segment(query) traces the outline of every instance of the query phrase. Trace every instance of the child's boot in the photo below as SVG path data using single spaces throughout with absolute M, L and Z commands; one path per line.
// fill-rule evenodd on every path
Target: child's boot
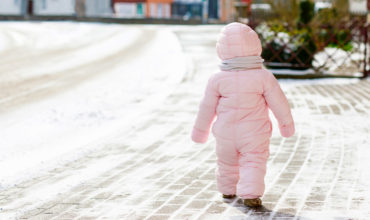
M 262 206 L 262 202 L 260 198 L 257 198 L 253 199 L 244 199 L 244 205 L 250 207 L 258 207 Z
M 224 193 L 222 197 L 226 199 L 231 199 L 236 197 L 236 195 L 234 194 L 230 195 L 226 195 Z

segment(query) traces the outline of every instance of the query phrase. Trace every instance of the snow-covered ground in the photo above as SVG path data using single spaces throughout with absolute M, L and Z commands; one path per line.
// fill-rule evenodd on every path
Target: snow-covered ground
M 179 42 L 171 31 L 150 26 L 142 27 L 114 25 L 88 24 L 65 22 L 26 23 L 20 22 L 1 22 L 0 27 L 0 166 L 0 190 L 9 187 L 79 158 L 99 147 L 99 141 L 119 132 L 129 132 L 130 128 L 135 126 L 135 121 L 145 112 L 149 111 L 163 100 L 182 79 L 185 73 L 185 63 Z
M 0 167 L 8 167 L 0 172 L 0 189 L 4 189 L 39 175 L 97 150 L 101 147 L 98 143 L 112 136 L 118 137 L 120 132 L 129 132 L 138 120 L 162 102 L 183 79 L 188 64 L 188 73 L 193 68 L 182 52 L 181 46 L 173 31 L 182 31 L 181 27 L 138 26 L 76 23 L 72 22 L 0 22 Z M 297 83 L 288 81 L 282 81 L 283 88 Z M 216 37 L 215 33 L 203 36 L 208 41 Z M 205 26 L 201 28 L 215 31 L 214 27 Z M 189 34 L 190 40 L 196 36 Z M 207 76 L 197 78 L 206 80 Z M 210 73 L 217 70 L 210 68 Z
M 369 110 L 369 81 L 356 79 L 279 80 L 291 104 L 296 124 L 296 135 L 288 140 L 280 137 L 275 119 L 266 179 L 266 192 L 263 198 L 265 209 L 255 211 L 240 206 L 242 201 L 238 199 L 231 201 L 221 200 L 214 179 L 215 166 L 214 137 L 204 147 L 191 143 L 189 135 L 204 88 L 209 77 L 217 70 L 218 60 L 215 49 L 216 38 L 222 26 L 166 26 L 87 24 L 63 22 L 22 23 L 6 22 L 0 24 L 0 113 L 0 219 L 201 219 L 273 219 L 277 218 L 292 219 L 304 218 L 315 219 L 365 219 L 369 214 L 370 194 L 368 189 L 370 174 L 367 168 L 369 155 L 367 136 L 369 131 L 366 122 Z

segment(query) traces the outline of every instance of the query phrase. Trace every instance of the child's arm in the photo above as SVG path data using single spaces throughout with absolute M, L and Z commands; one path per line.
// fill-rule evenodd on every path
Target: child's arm
M 271 109 L 278 122 L 280 132 L 283 137 L 289 137 L 295 134 L 295 130 L 294 123 L 290 109 L 289 104 L 286 97 L 280 87 L 276 78 L 269 71 L 267 79 L 264 86 L 264 96 L 269 108 Z
M 199 110 L 192 133 L 192 140 L 197 143 L 205 143 L 207 140 L 210 132 L 210 128 L 213 121 L 216 115 L 216 107 L 217 107 L 220 96 L 219 92 L 215 89 L 214 81 L 212 77 L 208 82 L 204 96 L 199 107 Z

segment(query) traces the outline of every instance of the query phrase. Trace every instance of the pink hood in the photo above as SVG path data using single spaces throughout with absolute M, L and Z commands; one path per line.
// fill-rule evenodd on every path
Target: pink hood
M 261 43 L 259 38 L 257 34 L 253 29 L 246 25 L 240 23 L 234 22 L 227 25 L 222 29 L 217 42 L 216 46 L 217 54 L 221 60 L 225 60 L 237 57 L 256 56 L 260 56 L 262 51 Z

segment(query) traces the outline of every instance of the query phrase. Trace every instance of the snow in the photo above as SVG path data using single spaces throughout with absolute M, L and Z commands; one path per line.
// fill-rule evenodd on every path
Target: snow
M 277 75 L 300 75 L 315 74 L 314 70 L 310 69 L 304 70 L 300 70 L 284 69 L 275 69 L 269 68 L 269 70 L 273 73 Z
M 16 53 L 3 57 L 2 62 L 6 62 L 17 56 L 21 58 L 26 57 L 35 60 L 21 71 L 17 69 L 13 69 L 4 73 L 14 78 L 29 78 L 38 75 L 43 75 L 53 73 L 58 73 L 58 69 L 73 68 L 77 66 L 89 63 L 108 55 L 113 54 L 132 44 L 139 35 L 140 31 L 133 29 L 129 31 L 121 31 L 122 27 L 111 25 L 99 27 L 100 31 L 90 35 L 97 25 L 81 24 L 77 23 L 73 25 L 61 22 L 57 23 L 60 28 L 65 31 L 61 31 L 55 28 L 55 23 L 33 23 L 26 25 L 19 23 L 8 22 L 2 24 L 1 34 L 11 34 L 12 43 L 11 48 L 23 51 L 23 57 Z M 46 60 L 37 58 L 44 53 L 51 53 L 60 54 L 60 56 L 55 56 Z M 100 56 L 91 56 L 98 51 Z M 85 54 L 92 54 L 86 57 Z M 53 61 L 53 65 L 49 64 Z
M 131 131 L 139 120 L 150 116 L 151 111 L 163 102 L 184 78 L 186 67 L 192 64 L 184 55 L 180 44 L 173 31 L 180 28 L 175 26 L 171 28 L 159 28 L 155 26 L 146 26 L 87 24 L 68 22 L 43 22 L 39 23 L 4 22 L 0 24 L 0 44 L 7 53 L 0 53 L 4 60 L 0 61 L 4 65 L 18 59 L 21 65 L 16 68 L 8 68 L 6 72 L 1 72 L 0 78 L 1 82 L 21 81 L 35 77 L 75 74 L 86 71 L 91 75 L 89 79 L 44 99 L 34 101 L 21 107 L 0 113 L 0 167 L 4 168 L 0 171 L 0 189 L 5 189 L 49 172 L 98 151 L 113 139 L 117 142 L 128 144 L 123 137 Z M 55 195 L 105 172 L 119 163 L 118 156 L 110 155 L 73 174 L 52 186 L 43 186 L 43 192 L 39 193 L 40 187 L 34 189 L 22 201 L 26 202 L 38 197 L 40 203 L 49 199 Z M 279 80 L 285 91 L 300 84 L 352 83 L 354 80 L 345 79 L 328 80 Z M 53 89 L 64 81 L 45 81 L 43 84 L 29 89 L 16 95 L 21 96 L 44 90 Z M 0 99 L 0 106 L 18 97 L 11 94 Z M 153 134 L 140 133 L 146 137 L 162 134 L 160 124 Z M 117 56 L 123 60 L 117 63 L 112 62 Z M 83 69 L 90 64 L 95 68 Z M 30 64 L 26 59 L 34 59 Z M 142 141 L 138 138 L 135 143 Z M 134 146 L 141 147 L 140 143 Z M 193 37 L 190 33 L 189 40 Z M 19 51 L 24 51 L 20 56 Z M 121 135 L 122 139 L 117 140 Z
M 316 2 L 315 5 L 315 9 L 314 7 L 315 12 L 317 12 L 322 9 L 328 8 L 332 8 L 332 4 L 329 2 Z
M 360 82 L 362 80 L 360 79 L 354 78 L 350 79 L 344 78 L 325 78 L 323 79 L 304 79 L 300 80 L 294 79 L 279 79 L 279 83 L 281 87 L 284 91 L 290 91 L 288 90 L 298 87 L 296 86 L 307 85 L 333 85 L 331 84 L 340 85 L 349 85 Z M 329 97 L 325 97 L 326 101 Z
M 366 14 L 367 12 L 367 4 L 368 4 L 366 0 L 359 0 L 355 1 L 349 1 L 349 9 L 351 13 L 360 14 Z
M 312 64 L 313 68 L 305 70 L 274 69 L 270 69 L 273 73 L 278 74 L 298 75 L 315 74 L 316 72 L 320 72 L 327 75 L 341 75 L 362 76 L 363 62 L 364 58 L 365 44 L 356 42 L 350 42 L 352 47 L 351 51 L 346 51 L 340 48 L 326 47 L 321 51 L 314 54 L 314 58 Z M 256 27 L 256 32 L 260 34 L 265 41 L 265 43 L 269 43 L 273 42 L 277 45 L 286 46 L 283 51 L 288 54 L 292 51 L 296 50 L 297 46 L 302 44 L 298 41 L 303 40 L 299 37 L 290 39 L 289 33 L 281 32 L 275 33 L 266 23 L 262 23 Z
M 315 54 L 313 64 L 314 68 L 322 68 L 323 66 L 324 71 L 328 74 L 333 73 L 337 74 L 350 73 L 355 76 L 362 76 L 362 73 L 358 70 L 362 70 L 357 67 L 363 62 L 364 56 L 363 52 L 364 48 L 363 44 L 358 45 L 354 44 L 355 49 L 352 50 L 355 52 L 347 52 L 339 48 L 332 48 L 328 47 L 323 51 Z M 344 71 L 340 69 L 346 68 Z M 347 71 L 351 69 L 353 71 Z
M 252 3 L 251 5 L 251 9 L 254 10 L 263 10 L 270 11 L 271 9 L 271 5 L 266 3 Z
M 197 89 L 200 84 L 204 85 L 209 75 L 217 69 L 214 47 L 200 46 L 198 29 L 191 33 L 190 27 L 183 36 L 182 42 L 188 42 L 195 52 L 194 56 L 204 57 L 206 52 L 207 64 L 192 63 L 189 57 L 185 57 L 173 31 L 184 31 L 182 26 L 161 27 L 151 26 L 84 24 L 69 22 L 54 22 L 32 23 L 0 22 L 0 36 L 5 36 L 0 44 L 5 45 L 8 51 L 6 55 L 0 52 L 2 57 L 8 60 L 1 65 L 8 65 L 19 57 L 19 65 L 4 72 L 0 71 L 0 91 L 4 82 L 21 81 L 45 76 L 52 77 L 89 74 L 89 78 L 50 96 L 37 99 L 7 111 L 2 111 L 5 105 L 18 97 L 12 93 L 2 97 L 0 92 L 0 190 L 16 185 L 23 189 L 15 194 L 16 199 L 0 207 L 0 211 L 7 210 L 11 217 L 21 216 L 25 211 L 39 208 L 59 196 L 57 206 L 61 204 L 64 194 L 71 196 L 75 189 L 93 183 L 97 176 L 114 176 L 123 169 L 112 169 L 125 165 L 121 162 L 134 159 L 139 163 L 143 162 L 135 171 L 119 177 L 108 188 L 113 192 L 125 185 L 121 193 L 132 195 L 123 199 L 135 203 L 134 196 L 143 191 L 143 198 L 153 201 L 165 188 L 160 189 L 154 193 L 146 194 L 148 189 L 155 190 L 159 182 L 149 181 L 145 178 L 153 174 L 153 170 L 164 170 L 171 168 L 175 173 L 184 163 L 175 163 L 180 157 L 189 156 L 186 165 L 191 171 L 210 157 L 203 156 L 205 160 L 191 162 L 196 154 L 186 155 L 189 151 L 188 145 L 190 140 L 184 138 L 177 141 L 178 136 L 168 137 L 168 131 L 173 131 L 177 124 L 154 122 L 149 128 L 140 132 L 140 138 L 132 131 L 137 127 L 141 127 L 140 122 L 158 119 L 152 112 L 175 90 L 184 79 L 185 71 L 192 89 Z M 297 86 L 308 85 L 353 84 L 359 79 L 334 79 L 290 80 L 279 80 L 280 85 L 288 94 L 296 91 Z M 127 213 L 133 210 L 143 209 L 145 204 L 140 206 L 106 202 L 100 207 L 93 206 L 90 210 L 98 209 L 118 218 L 118 214 L 127 208 Z M 30 96 L 37 91 L 51 91 L 66 82 L 61 78 L 55 81 L 46 80 L 40 85 L 28 88 L 17 96 Z M 139 152 L 164 136 L 174 140 L 179 147 L 173 147 L 173 141 L 166 141 L 148 155 L 133 158 L 129 151 Z M 312 126 L 322 123 L 322 119 L 336 119 L 341 116 L 344 122 L 361 124 L 363 119 L 349 112 L 343 115 L 318 117 L 311 115 L 314 119 Z M 337 99 L 308 93 L 306 98 L 315 100 L 315 104 L 329 105 L 338 103 Z M 163 151 L 171 158 L 160 163 L 144 163 L 152 154 L 162 155 Z M 199 34 L 205 43 L 214 42 L 216 34 L 213 27 Z M 311 112 L 304 106 L 294 109 L 294 118 L 301 120 Z M 187 102 L 174 106 L 177 110 L 196 102 L 186 94 Z M 194 68 L 204 68 L 204 74 L 197 69 L 197 77 L 190 77 Z M 366 166 L 366 160 L 364 156 L 358 164 Z M 187 200 L 185 206 L 200 193 L 197 193 Z M 180 175 L 170 182 L 176 183 L 184 175 Z M 116 151 L 121 145 L 125 145 L 125 151 Z M 205 29 L 210 27 L 204 26 L 195 26 L 192 30 L 199 28 Z M 187 87 L 181 87 L 180 92 L 187 92 Z M 328 130 L 338 124 L 329 123 Z M 367 172 L 362 174 L 364 180 L 369 176 Z M 106 189 L 100 189 L 95 193 L 104 193 Z M 278 129 L 273 130 L 274 134 L 279 137 Z M 41 176 L 42 180 L 30 180 Z M 278 123 L 271 117 L 276 128 Z M 51 59 L 57 59 L 52 62 L 46 62 Z M 176 117 L 182 117 L 181 111 Z M 209 189 L 211 182 L 204 189 Z M 58 53 L 65 48 L 64 53 Z M 21 183 L 26 180 L 27 185 Z M 128 166 L 138 165 L 134 163 Z M 88 213 L 77 213 L 83 215 Z
M 47 58 L 35 61 L 37 65 L 33 64 L 22 66 L 0 76 L 10 81 L 55 74 L 62 72 L 69 73 L 71 69 L 97 62 L 109 58 L 128 53 L 119 65 L 113 65 L 101 70 L 105 73 L 90 78 L 74 87 L 51 97 L 40 101 L 36 101 L 0 115 L 0 167 L 11 167 L 0 172 L 0 188 L 6 188 L 38 176 L 53 169 L 82 157 L 103 147 L 100 143 L 111 136 L 129 132 L 137 120 L 162 102 L 167 95 L 174 89 L 184 76 L 186 63 L 176 36 L 169 30 L 157 30 L 155 26 L 147 26 L 145 30 L 131 26 L 91 24 L 84 24 L 69 22 L 51 22 L 39 23 L 5 22 L 0 24 L 0 36 L 14 36 L 13 32 L 19 33 L 16 38 L 11 38 L 12 43 L 7 50 L 16 50 L 21 49 L 30 52 L 29 56 L 36 56 L 46 51 L 52 54 L 59 49 L 65 47 L 74 49 L 55 57 L 61 61 L 54 60 L 47 62 Z M 140 50 L 140 57 L 130 57 L 130 53 L 137 53 L 138 44 L 134 49 L 130 48 L 141 37 L 147 33 L 154 33 L 152 37 L 146 37 L 145 49 Z M 52 89 L 62 82 L 51 82 L 24 92 L 32 94 L 32 90 Z M 0 104 L 17 97 L 10 96 L 0 100 Z M 75 182 L 79 180 L 73 178 L 67 181 Z M 165 63 L 162 57 L 166 57 Z M 83 175 L 89 175 L 88 171 Z

